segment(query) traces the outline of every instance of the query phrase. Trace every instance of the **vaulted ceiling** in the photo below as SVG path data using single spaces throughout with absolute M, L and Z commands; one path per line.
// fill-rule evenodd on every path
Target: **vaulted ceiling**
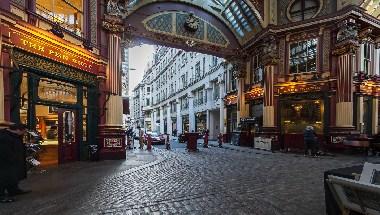
M 150 4 L 154 3 L 167 2 L 177 2 L 184 3 L 189 5 L 198 7 L 210 13 L 218 18 L 228 26 L 228 27 L 233 33 L 239 42 L 243 44 L 253 37 L 262 30 L 263 26 L 264 0 L 130 0 L 128 7 L 128 14 L 131 14 L 137 11 L 144 6 Z

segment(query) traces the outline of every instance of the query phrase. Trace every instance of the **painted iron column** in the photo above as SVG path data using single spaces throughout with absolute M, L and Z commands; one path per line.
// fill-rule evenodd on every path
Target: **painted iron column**
M 339 29 L 337 35 L 337 39 L 334 52 L 333 52 L 337 57 L 337 79 L 336 102 L 336 127 L 347 128 L 353 128 L 353 88 L 353 80 L 354 70 L 355 54 L 359 48 L 359 44 L 357 39 L 358 31 L 357 26 L 354 19 L 347 19 L 338 25 Z M 361 117 L 359 117 L 358 122 L 360 122 Z M 360 104 L 360 98 L 359 100 L 359 106 Z
M 278 59 L 277 52 L 277 43 L 276 38 L 272 35 L 270 35 L 267 40 L 264 41 L 263 51 L 263 55 L 262 59 L 264 66 L 264 90 L 263 123 L 263 128 L 272 128 L 276 127 L 275 118 L 274 95 L 274 75 Z
M 219 97 L 220 104 L 219 111 L 219 115 L 220 119 L 219 124 L 220 133 L 224 134 L 226 130 L 225 129 L 226 114 L 225 113 L 226 110 L 225 109 L 224 99 L 223 99 L 225 95 L 225 86 L 224 76 L 222 75 L 223 76 L 219 76 L 218 80 L 219 84 L 219 90 L 220 88 Z

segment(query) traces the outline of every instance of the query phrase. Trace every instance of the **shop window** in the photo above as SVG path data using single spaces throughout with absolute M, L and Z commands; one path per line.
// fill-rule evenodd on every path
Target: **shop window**
M 292 100 L 282 101 L 281 108 L 281 125 L 282 133 L 288 134 L 291 133 L 303 133 L 304 129 L 308 126 L 313 126 L 316 132 L 320 134 L 323 133 L 323 127 L 324 105 L 323 100 L 304 100 L 298 101 Z
M 74 33 L 79 36 L 83 36 L 83 0 L 36 0 L 36 12 L 43 17 L 57 23 L 62 27 Z
M 57 102 L 61 102 L 74 104 L 77 103 L 77 91 L 76 86 L 73 85 L 68 83 L 58 81 L 54 81 L 49 79 L 41 78 L 39 82 L 38 89 L 38 98 L 43 100 Z
M 201 76 L 200 71 L 201 73 L 200 68 L 200 62 L 197 62 L 196 66 L 195 64 L 195 79 L 197 80 L 201 78 Z
M 317 39 L 312 39 L 308 40 L 292 43 L 290 44 L 289 73 L 295 73 L 312 72 L 316 72 L 317 68 L 316 66 L 317 64 Z
M 262 81 L 263 79 L 263 66 L 260 59 L 260 55 L 255 55 L 252 60 L 252 67 L 251 83 L 258 83 Z
M 315 17 L 318 13 L 322 5 L 321 4 L 319 0 L 295 0 L 289 5 L 288 10 L 288 18 L 292 21 L 300 21 L 308 19 Z

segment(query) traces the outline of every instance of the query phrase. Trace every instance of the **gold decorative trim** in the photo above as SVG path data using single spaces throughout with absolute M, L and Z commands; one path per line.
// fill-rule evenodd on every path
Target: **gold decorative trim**
M 96 85 L 97 81 L 97 77 L 87 72 L 79 70 L 69 66 L 40 57 L 14 48 L 13 53 L 14 60 L 15 60 L 19 66 L 23 66 L 29 68 L 38 70 L 42 73 L 51 75 L 65 79 L 81 82 L 86 85 Z

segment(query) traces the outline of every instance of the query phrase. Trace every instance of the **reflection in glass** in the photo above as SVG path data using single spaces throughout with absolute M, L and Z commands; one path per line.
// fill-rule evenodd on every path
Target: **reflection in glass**
M 324 108 L 324 104 L 322 100 L 304 100 L 298 101 L 286 100 L 281 105 L 281 125 L 283 133 L 303 133 L 306 126 L 310 125 L 315 128 L 316 133 L 323 133 L 323 122 Z
M 297 42 L 290 44 L 290 48 L 289 53 L 290 51 L 289 68 L 289 73 L 295 73 L 312 72 L 316 72 L 316 67 L 317 45 L 317 39 L 312 39 L 310 40 L 309 40 Z

